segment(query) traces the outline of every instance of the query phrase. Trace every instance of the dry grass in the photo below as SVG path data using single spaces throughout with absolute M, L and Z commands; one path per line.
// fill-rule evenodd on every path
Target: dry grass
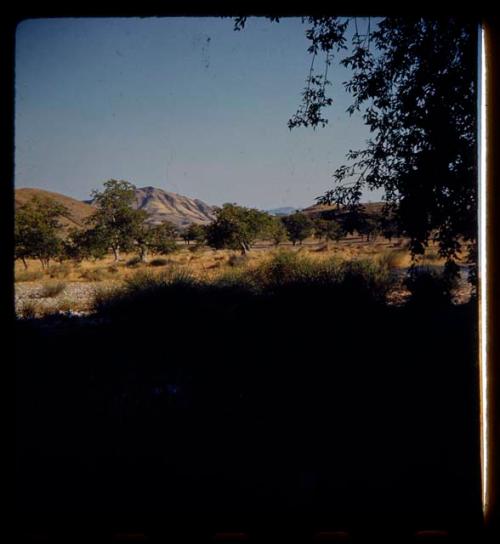
M 167 257 L 153 257 L 146 263 L 138 262 L 133 254 L 124 255 L 121 261 L 115 262 L 111 255 L 101 260 L 78 263 L 69 261 L 51 266 L 48 271 L 43 270 L 38 261 L 28 261 L 29 268 L 26 272 L 21 262 L 16 263 L 15 277 L 18 282 L 33 282 L 45 284 L 56 278 L 63 279 L 67 282 L 101 282 L 110 280 L 118 282 L 125 281 L 138 271 L 147 270 L 157 273 L 172 267 L 183 270 L 201 279 L 213 279 L 236 266 L 250 268 L 256 267 L 266 259 L 283 249 L 305 255 L 314 260 L 325 260 L 334 256 L 342 260 L 358 260 L 369 259 L 375 261 L 390 252 L 392 266 L 399 267 L 409 266 L 410 258 L 408 251 L 402 247 L 394 251 L 391 244 L 384 240 L 378 239 L 368 243 L 357 237 L 348 237 L 338 242 L 329 242 L 328 247 L 324 243 L 314 239 L 307 240 L 301 245 L 294 246 L 290 243 L 285 243 L 277 247 L 267 242 L 258 242 L 245 258 L 241 258 L 239 252 L 228 250 L 216 250 L 206 247 L 198 247 L 193 251 L 195 246 L 183 247 Z
M 87 296 L 73 295 L 73 285 L 93 283 L 97 290 L 110 287 L 118 288 L 141 273 L 156 276 L 173 273 L 186 275 L 202 282 L 214 282 L 233 283 L 242 275 L 248 275 L 284 251 L 296 254 L 314 263 L 327 265 L 334 258 L 340 261 L 367 262 L 391 270 L 410 267 L 411 257 L 405 240 L 388 242 L 379 238 L 368 243 L 358 237 L 349 237 L 338 242 L 329 242 L 328 246 L 322 241 L 312 239 L 304 241 L 303 245 L 282 244 L 278 247 L 266 242 L 257 243 L 245 257 L 237 251 L 225 250 L 217 251 L 207 247 L 199 247 L 193 252 L 193 246 L 180 248 L 178 252 L 165 256 L 152 256 L 147 263 L 134 261 L 134 254 L 124 254 L 120 262 L 115 262 L 111 255 L 99 261 L 67 262 L 52 265 L 48 270 L 43 270 L 40 263 L 36 261 L 28 261 L 29 269 L 25 270 L 21 262 L 16 263 L 16 282 L 27 282 L 21 288 L 25 289 L 42 286 L 47 298 L 35 301 L 20 302 L 19 315 L 27 315 L 45 313 L 45 307 L 50 305 L 51 311 L 84 310 L 88 303 Z M 444 260 L 439 257 L 436 246 L 430 245 L 425 255 L 418 260 L 417 264 L 443 264 Z M 68 286 L 68 291 L 64 295 L 64 286 L 65 282 Z M 131 260 L 135 264 L 130 267 Z

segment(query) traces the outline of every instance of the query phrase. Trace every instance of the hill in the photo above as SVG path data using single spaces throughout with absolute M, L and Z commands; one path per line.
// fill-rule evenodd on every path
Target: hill
M 198 199 L 194 199 L 158 188 L 148 186 L 136 189 L 136 207 L 146 211 L 149 215 L 148 223 L 157 224 L 167 220 L 179 227 L 186 227 L 193 223 L 200 224 L 206 224 L 210 222 L 214 219 L 214 211 L 213 207 Z
M 15 190 L 15 205 L 16 209 L 30 200 L 32 197 L 36 196 L 42 199 L 51 199 L 66 207 L 69 213 L 61 217 L 61 223 L 65 229 L 72 227 L 83 228 L 85 220 L 94 212 L 93 206 L 62 194 L 37 188 L 19 188 Z
M 200 200 L 191 198 L 150 186 L 136 189 L 136 198 L 135 207 L 146 211 L 149 215 L 148 222 L 152 224 L 157 224 L 168 220 L 179 227 L 186 227 L 193 223 L 206 224 L 213 220 L 213 207 Z M 65 228 L 72 227 L 84 227 L 84 220 L 95 211 L 91 200 L 80 201 L 62 194 L 41 189 L 29 188 L 20 188 L 15 190 L 15 204 L 17 208 L 35 196 L 52 199 L 63 205 L 69 210 L 69 214 L 61 218 L 61 222 Z
M 296 209 L 298 208 L 288 207 L 279 207 L 281 208 L 277 208 L 266 210 L 269 214 L 276 216 L 285 216 L 293 213 L 298 210 Z
M 330 205 L 316 204 L 300 210 L 301 212 L 313 218 L 320 218 L 327 219 L 341 217 L 345 212 L 341 206 L 340 208 L 336 205 Z M 384 206 L 384 202 L 371 202 L 367 203 L 361 203 L 361 211 L 367 215 L 376 216 L 381 214 Z

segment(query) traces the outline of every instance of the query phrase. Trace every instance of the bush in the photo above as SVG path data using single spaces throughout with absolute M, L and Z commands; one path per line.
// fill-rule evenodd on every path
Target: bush
M 41 279 L 45 276 L 44 275 L 43 271 L 39 270 L 33 271 L 29 271 L 24 270 L 26 271 L 21 271 L 16 273 L 15 276 L 15 281 L 17 282 L 21 282 L 36 281 Z
M 149 265 L 155 267 L 165 266 L 170 263 L 170 260 L 163 258 L 155 258 L 150 261 Z
M 19 317 L 23 319 L 33 319 L 37 317 L 40 313 L 40 304 L 33 300 L 25 300 L 21 305 L 18 312 Z
M 228 259 L 227 264 L 232 267 L 240 267 L 246 265 L 248 262 L 248 257 L 245 255 L 238 255 L 232 254 Z M 216 260 L 220 260 L 218 259 L 216 256 Z
M 378 263 L 381 267 L 385 267 L 391 270 L 404 266 L 408 253 L 404 250 L 391 250 L 393 251 L 388 251 L 379 256 Z
M 62 263 L 58 265 L 53 265 L 49 267 L 47 271 L 50 277 L 53 278 L 65 278 L 70 274 L 71 270 L 71 268 L 69 264 L 65 263 Z
M 453 290 L 457 287 L 457 279 L 446 275 L 445 274 L 429 267 L 415 267 L 411 268 L 405 281 L 405 285 L 410 292 L 410 297 L 408 301 L 409 305 L 428 306 L 434 306 L 451 304 Z
M 262 287 L 269 287 L 288 283 L 297 279 L 311 263 L 305 257 L 299 256 L 296 252 L 284 251 L 276 252 L 273 257 L 259 265 L 253 272 L 252 275 L 255 282 Z
M 119 267 L 115 264 L 108 266 L 107 271 L 112 274 L 115 274 L 119 272 Z
M 104 270 L 95 268 L 97 269 L 87 269 L 82 271 L 80 275 L 80 278 L 93 282 L 100 281 L 104 280 L 106 276 Z
M 139 258 L 141 257 L 133 257 L 127 261 L 126 262 L 126 266 L 129 267 L 134 268 L 138 266 L 144 262 Z
M 97 291 L 93 303 L 94 310 L 100 313 L 126 318 L 130 313 L 147 317 L 148 315 L 155 316 L 163 314 L 169 306 L 170 299 L 176 297 L 180 303 L 185 293 L 199 285 L 196 279 L 184 270 L 174 268 L 164 271 L 160 275 L 147 270 L 141 270 L 125 280 L 124 285 L 118 288 Z
M 66 287 L 66 283 L 62 282 L 51 282 L 43 286 L 40 292 L 40 296 L 43 298 L 52 298 L 57 296 L 63 292 Z
M 385 298 L 394 283 L 394 279 L 391 272 L 388 268 L 370 260 L 357 260 L 353 261 L 344 261 L 340 267 L 340 271 L 339 280 L 344 290 L 355 299 L 365 298 L 380 302 L 385 301 Z

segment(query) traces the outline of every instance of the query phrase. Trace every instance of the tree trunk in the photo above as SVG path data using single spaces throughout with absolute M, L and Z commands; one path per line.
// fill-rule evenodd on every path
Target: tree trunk
M 113 247 L 112 249 L 114 256 L 114 261 L 116 262 L 120 260 L 120 251 L 119 247 Z
M 26 270 L 28 269 L 28 265 L 26 261 L 25 257 L 21 257 L 22 263 L 23 261 L 24 269 Z
M 141 262 L 146 262 L 147 260 L 148 255 L 148 251 L 146 247 L 142 247 L 140 250 L 140 258 Z

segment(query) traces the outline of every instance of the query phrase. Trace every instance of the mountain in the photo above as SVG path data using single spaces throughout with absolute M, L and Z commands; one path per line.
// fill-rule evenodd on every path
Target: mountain
M 281 208 L 277 208 L 266 210 L 269 214 L 276 216 L 284 216 L 289 215 L 297 211 L 297 208 L 289 207 L 279 207 Z
M 152 187 L 144 187 L 136 189 L 136 207 L 146 211 L 149 215 L 148 223 L 157 224 L 167 220 L 179 227 L 186 227 L 193 223 L 200 224 L 206 224 L 210 222 L 214 219 L 214 211 L 213 207 L 198 199 L 194 199 L 158 188 Z
M 41 199 L 50 199 L 55 201 L 60 204 L 64 205 L 68 210 L 68 214 L 61 217 L 60 221 L 65 229 L 72 227 L 83 228 L 85 220 L 94 212 L 93 206 L 62 194 L 41 189 L 35 188 L 20 188 L 15 190 L 15 207 L 17 208 L 30 200 L 35 195 Z

